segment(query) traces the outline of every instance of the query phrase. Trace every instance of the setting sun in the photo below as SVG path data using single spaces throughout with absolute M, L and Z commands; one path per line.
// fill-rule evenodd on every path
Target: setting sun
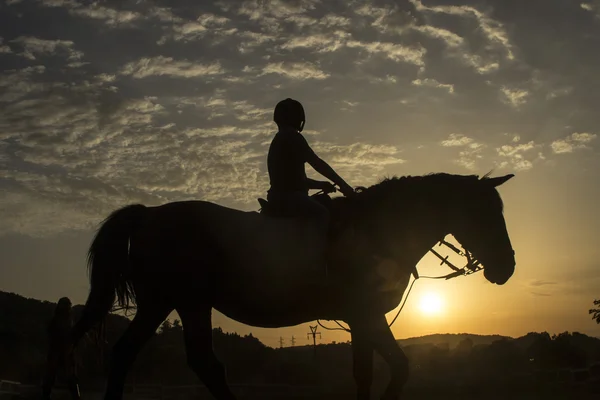
M 422 313 L 429 315 L 433 315 L 438 314 L 441 312 L 443 304 L 441 297 L 437 294 L 433 293 L 427 293 L 422 296 L 420 300 L 419 307 Z

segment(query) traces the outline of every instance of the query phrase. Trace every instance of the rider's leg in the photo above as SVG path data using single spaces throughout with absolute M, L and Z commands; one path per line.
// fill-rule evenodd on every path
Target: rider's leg
M 308 244 L 309 248 L 307 251 L 316 253 L 316 266 L 318 271 L 322 271 L 326 269 L 326 258 L 327 240 L 330 218 L 328 209 L 313 198 L 302 192 L 294 192 L 288 196 L 288 204 L 294 209 L 295 214 L 305 216 L 308 221 L 312 222 L 315 227 L 314 234 Z

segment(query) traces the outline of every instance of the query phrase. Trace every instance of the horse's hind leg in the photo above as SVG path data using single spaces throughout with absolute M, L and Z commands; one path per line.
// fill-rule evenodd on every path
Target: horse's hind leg
M 188 364 L 204 384 L 215 399 L 220 400 L 235 400 L 235 397 L 230 390 L 226 381 L 226 374 L 224 366 L 217 358 L 213 350 L 211 315 L 211 306 L 196 310 L 188 310 L 176 309 L 181 319 L 183 328 Z
M 152 336 L 156 330 L 169 314 L 171 310 L 162 308 L 146 308 L 138 308 L 136 315 L 123 335 L 113 347 L 113 351 L 105 396 L 105 400 L 118 400 L 122 399 L 126 376 L 138 353 L 143 346 Z

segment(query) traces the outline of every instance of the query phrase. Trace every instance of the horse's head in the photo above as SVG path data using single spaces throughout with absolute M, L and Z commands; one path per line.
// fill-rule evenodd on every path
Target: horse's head
M 507 230 L 503 214 L 503 204 L 496 187 L 502 184 L 514 176 L 513 174 L 500 177 L 490 178 L 486 177 L 465 183 L 465 189 L 455 195 L 456 205 L 450 217 L 448 228 L 453 236 L 460 242 L 462 246 L 474 255 L 484 268 L 484 275 L 488 281 L 500 285 L 505 284 L 515 271 L 515 258 Z

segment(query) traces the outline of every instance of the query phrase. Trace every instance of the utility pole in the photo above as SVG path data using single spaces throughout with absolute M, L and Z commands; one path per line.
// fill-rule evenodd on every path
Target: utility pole
M 280 336 L 279 342 L 280 346 L 280 348 L 283 348 L 284 341 L 283 337 Z
M 296 342 L 294 335 L 292 335 L 291 340 L 291 346 L 295 346 L 295 342 Z
M 321 334 L 322 333 L 318 332 L 317 333 L 318 325 L 314 326 L 309 326 L 311 331 L 310 333 L 307 333 L 307 338 L 309 338 L 312 334 L 313 340 L 314 356 L 316 359 L 316 348 L 317 350 L 316 343 L 316 335 L 320 335 L 319 336 L 321 339 Z

